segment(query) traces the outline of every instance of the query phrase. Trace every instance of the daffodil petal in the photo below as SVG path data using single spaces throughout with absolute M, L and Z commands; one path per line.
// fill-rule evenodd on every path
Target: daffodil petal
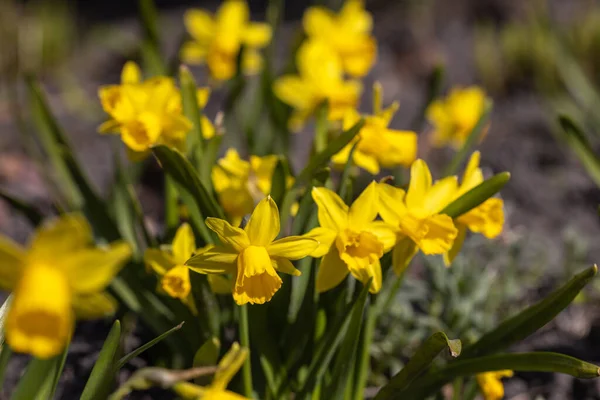
M 45 222 L 41 227 L 37 229 L 30 242 L 28 256 L 31 258 L 50 259 L 54 258 L 58 255 L 67 254 L 85 248 L 91 244 L 93 240 L 91 227 L 83 215 L 79 214 L 67 214 Z
M 267 248 L 269 255 L 277 257 L 283 257 L 291 260 L 295 260 L 303 258 L 314 252 L 319 245 L 319 242 L 315 239 L 304 236 L 289 236 L 274 242 L 268 245 Z
M 428 192 L 424 202 L 422 203 L 421 207 L 426 209 L 430 213 L 439 213 L 440 211 L 454 200 L 456 191 L 458 190 L 457 176 L 449 176 L 438 181 L 433 184 Z
M 345 228 L 348 223 L 348 214 L 349 210 L 347 205 L 343 201 L 335 192 L 323 187 L 313 187 L 311 194 L 313 199 L 317 205 L 318 209 L 318 218 L 320 226 L 329 229 L 338 231 Z
M 249 354 L 248 349 L 240 347 L 236 341 L 219 362 L 217 371 L 212 381 L 211 388 L 219 390 L 224 390 L 244 363 Z
M 162 250 L 150 248 L 145 250 L 144 256 L 144 260 L 147 270 L 153 270 L 156 274 L 161 275 L 165 274 L 170 268 L 177 264 L 171 255 Z
M 397 227 L 391 225 L 383 221 L 373 221 L 365 228 L 368 232 L 373 233 L 381 243 L 383 243 L 385 253 L 392 249 L 395 244 L 396 243 L 399 231 Z
M 98 248 L 83 250 L 70 255 L 65 261 L 65 272 L 68 277 L 70 285 L 74 292 L 83 294 L 97 292 L 104 289 L 124 265 L 131 256 L 132 252 L 130 245 L 125 242 L 114 242 L 107 250 Z
M 231 248 L 223 246 L 213 246 L 211 249 L 196 255 L 189 259 L 185 264 L 192 270 L 201 273 L 216 273 L 221 274 L 232 273 L 235 269 L 238 253 L 231 250 Z
M 263 47 L 268 44 L 271 39 L 272 31 L 270 25 L 263 23 L 251 23 L 246 26 L 246 28 L 243 34 L 243 39 L 246 45 L 250 47 L 257 48 Z
M 416 244 L 408 237 L 404 237 L 397 243 L 393 250 L 392 255 L 392 264 L 394 272 L 397 276 L 401 276 L 404 272 L 412 260 L 419 250 Z
M 377 183 L 373 180 L 364 190 L 353 203 L 349 211 L 349 224 L 357 230 L 373 221 L 377 217 L 379 207 Z
M 458 233 L 456 239 L 455 239 L 451 248 L 447 253 L 445 253 L 443 257 L 445 266 L 447 267 L 451 266 L 452 263 L 460 251 L 463 245 L 466 235 L 467 231 L 467 227 L 463 225 L 457 225 Z
M 121 77 L 121 83 L 126 84 L 136 84 L 140 82 L 142 78 L 141 71 L 139 67 L 136 63 L 132 61 L 128 61 L 124 66 L 122 70 Z
M 329 250 L 335 240 L 337 235 L 337 231 L 330 229 L 322 227 L 317 227 L 302 236 L 312 238 L 318 241 L 318 245 L 314 251 L 310 255 L 311 257 L 318 258 L 324 256 Z
M 379 195 L 379 213 L 383 219 L 385 221 L 395 226 L 399 226 L 402 216 L 407 213 L 406 205 L 404 204 L 405 194 L 406 194 L 404 190 L 395 187 L 388 184 L 383 183 L 378 185 Z
M 278 236 L 280 229 L 280 218 L 278 209 L 276 204 L 270 196 L 267 196 L 266 198 L 260 201 L 254 210 L 244 230 L 245 230 L 252 245 L 263 246 L 267 246 Z
M 118 303 L 111 295 L 106 292 L 100 292 L 96 293 L 86 294 L 81 295 L 75 294 L 72 300 L 72 305 L 77 319 L 96 319 L 108 317 L 114 314 L 118 307 Z
M 430 217 L 423 221 L 423 224 L 426 228 L 427 232 L 417 243 L 417 244 L 424 254 L 442 254 L 450 250 L 458 232 L 451 218 L 446 215 L 438 214 Z
M 329 252 L 323 257 L 319 266 L 316 283 L 316 288 L 319 293 L 327 291 L 339 285 L 349 273 L 348 267 L 347 267 L 345 262 L 340 258 L 339 253 L 336 247 L 332 246 Z
M 239 252 L 251 244 L 250 243 L 247 233 L 241 228 L 234 227 L 226 221 L 218 218 L 210 217 L 206 219 L 206 225 L 219 236 L 220 239 L 223 244 L 231 246 L 235 251 Z
M 425 201 L 427 193 L 431 187 L 432 181 L 432 177 L 428 166 L 423 160 L 419 159 L 412 164 L 411 168 L 410 181 L 406 197 L 406 204 L 409 209 L 418 208 L 422 208 Z
M 370 293 L 377 293 L 381 290 L 382 282 L 382 274 L 381 267 L 379 259 L 378 259 L 363 268 L 349 268 L 350 272 L 354 278 L 360 281 L 365 284 L 372 278 L 371 286 L 369 288 Z
M 172 248 L 173 258 L 176 264 L 180 264 L 183 265 L 191 256 L 194 252 L 196 248 L 195 239 L 194 234 L 189 224 L 185 223 L 178 228 L 172 243 Z
M 22 271 L 26 254 L 24 250 L 18 245 L 7 237 L 0 237 L 0 286 L 4 289 L 12 289 L 15 285 Z
M 271 262 L 273 266 L 277 271 L 285 273 L 294 276 L 300 276 L 301 272 L 295 268 L 289 259 L 282 257 L 271 257 Z
M 193 38 L 201 42 L 204 42 L 210 39 L 215 33 L 213 19 L 211 15 L 204 11 L 199 9 L 190 9 L 185 12 L 184 17 L 184 23 L 187 30 Z

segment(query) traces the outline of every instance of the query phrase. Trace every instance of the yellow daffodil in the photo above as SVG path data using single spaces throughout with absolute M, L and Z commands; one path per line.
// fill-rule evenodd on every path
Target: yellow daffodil
M 277 206 L 269 195 L 257 205 L 244 229 L 232 226 L 227 221 L 216 218 L 206 218 L 206 225 L 218 235 L 223 245 L 214 247 L 187 260 L 187 264 L 192 270 L 204 273 L 232 273 L 236 278 L 233 293 L 233 297 L 237 304 L 242 305 L 247 303 L 256 304 L 263 304 L 271 299 L 277 290 L 281 287 L 282 281 L 277 272 L 281 272 L 297 276 L 301 274 L 290 261 L 303 258 L 313 252 L 319 244 L 315 239 L 293 236 L 275 240 L 280 230 L 280 218 Z
M 503 370 L 499 371 L 489 372 L 478 374 L 476 375 L 476 379 L 480 388 L 485 400 L 501 400 L 504 396 L 504 388 L 502 383 L 501 378 L 507 378 L 513 376 L 513 371 L 509 370 Z
M 295 56 L 299 75 L 285 75 L 277 79 L 274 83 L 273 90 L 280 99 L 295 109 L 294 113 L 291 118 L 290 123 L 291 128 L 296 130 L 302 126 L 305 121 L 323 101 L 328 100 L 328 119 L 333 120 L 341 120 L 346 111 L 356 108 L 362 88 L 360 81 L 344 81 L 341 61 L 326 43 L 316 40 L 307 40 L 302 45 Z
M 191 228 L 188 224 L 184 224 L 179 227 L 176 233 L 170 249 L 165 248 L 157 249 L 147 249 L 144 256 L 145 263 L 151 269 L 160 277 L 160 290 L 174 298 L 178 298 L 188 306 L 194 312 L 196 312 L 194 300 L 191 290 L 191 283 L 189 273 L 189 269 L 184 263 L 195 253 L 205 251 L 210 247 L 196 251 L 195 238 Z M 231 284 L 228 279 L 222 276 L 215 275 L 209 277 L 209 282 L 213 291 L 217 293 L 231 293 Z
M 393 255 L 393 264 L 396 272 L 400 273 L 416 253 L 418 247 L 424 254 L 443 254 L 450 250 L 457 235 L 457 229 L 454 224 L 452 218 L 439 212 L 453 199 L 457 189 L 457 180 L 455 176 L 445 178 L 432 184 L 432 176 L 426 163 L 422 160 L 416 160 L 411 167 L 411 174 L 409 186 L 407 191 L 392 186 L 388 184 L 379 184 L 380 206 L 380 214 L 385 221 L 401 229 Z
M 183 114 L 181 96 L 180 92 L 172 78 L 161 76 L 142 81 L 140 69 L 134 62 L 127 62 L 123 68 L 120 85 L 112 85 L 101 87 L 99 93 L 103 109 L 110 116 L 110 120 L 102 124 L 99 128 L 99 133 L 113 133 L 120 134 L 122 140 L 131 152 L 133 158 L 139 158 L 147 152 L 151 146 L 158 144 L 165 144 L 184 151 L 187 133 L 192 129 L 192 124 Z M 202 131 L 205 138 L 211 138 L 214 134 L 214 127 L 207 118 L 203 117 L 202 122 Z M 198 107 L 203 108 L 208 100 L 209 90 L 204 88 L 198 90 Z
M 249 355 L 249 350 L 241 347 L 235 342 L 223 358 L 219 361 L 216 372 L 210 385 L 206 386 L 201 386 L 186 382 L 177 383 L 173 388 L 176 393 L 184 399 L 226 400 L 245 400 L 249 398 L 225 389 L 232 379 L 242 366 Z
M 460 250 L 466 235 L 467 229 L 474 232 L 483 234 L 487 239 L 492 239 L 498 236 L 502 231 L 504 223 L 504 204 L 501 198 L 494 197 L 488 199 L 478 206 L 455 219 L 455 223 L 458 229 L 458 235 L 453 246 L 448 253 L 444 255 L 445 264 L 449 266 Z M 479 168 L 480 152 L 475 152 L 471 157 L 465 170 L 462 181 L 455 195 L 453 200 L 458 198 L 484 181 L 482 170 Z
M 458 149 L 462 147 L 464 143 L 484 112 L 488 100 L 483 90 L 475 86 L 464 88 L 454 88 L 446 98 L 437 99 L 430 104 L 426 111 L 426 117 L 432 124 L 434 128 L 432 139 L 432 144 L 437 147 L 441 147 L 448 144 Z
M 70 338 L 75 318 L 98 318 L 114 313 L 115 302 L 104 290 L 131 255 L 130 246 L 123 242 L 116 242 L 105 248 L 94 247 L 91 227 L 81 215 L 64 215 L 37 229 L 26 249 L 6 238 L 0 238 L 0 284 L 3 289 L 13 290 L 13 297 L 5 323 L 6 340 L 14 351 L 29 353 L 39 358 L 49 358 L 60 353 Z
M 380 258 L 393 247 L 396 239 L 396 233 L 394 228 L 382 221 L 375 221 L 378 211 L 378 195 L 375 181 L 366 188 L 349 208 L 336 193 L 324 187 L 313 187 L 312 196 L 318 208 L 318 218 L 320 226 L 308 232 L 305 236 L 319 240 L 319 247 L 310 255 L 314 257 L 323 257 L 320 264 L 316 282 L 316 288 L 320 293 L 331 289 L 340 284 L 349 272 L 355 278 L 365 284 L 373 277 L 369 291 L 376 294 L 381 289 L 382 277 Z
M 233 225 L 238 226 L 245 215 L 251 213 L 256 203 L 270 193 L 271 189 L 273 173 L 278 161 L 278 157 L 274 155 L 260 157 L 252 155 L 249 161 L 242 160 L 234 148 L 227 150 L 225 157 L 221 158 L 212 170 L 212 181 L 220 202 Z M 295 180 L 289 176 L 287 185 L 291 186 Z
M 351 0 L 345 2 L 341 10 L 337 15 L 325 8 L 318 6 L 309 8 L 305 13 L 303 19 L 304 30 L 310 39 L 323 41 L 338 55 L 341 60 L 345 72 L 354 77 L 361 77 L 367 74 L 375 62 L 377 53 L 377 44 L 375 39 L 371 34 L 373 22 L 370 13 L 365 10 L 363 1 Z
M 352 148 L 358 140 L 358 144 L 353 154 L 353 162 L 373 175 L 380 173 L 380 167 L 410 166 L 416 160 L 417 146 L 417 136 L 415 132 L 389 129 L 388 126 L 398 108 L 398 103 L 394 103 L 388 108 L 382 110 L 379 105 L 381 101 L 375 101 L 374 114 L 363 116 L 365 124 L 353 141 L 332 157 L 332 162 L 338 167 L 343 168 L 347 162 Z M 343 129 L 347 130 L 356 124 L 362 117 L 355 109 L 346 112 L 343 121 Z M 379 87 L 376 83 L 374 90 L 376 97 L 381 95 Z
M 186 12 L 184 18 L 185 25 L 192 39 L 183 45 L 181 55 L 183 61 L 190 64 L 206 64 L 212 77 L 217 80 L 227 80 L 233 77 L 236 72 L 237 57 L 242 45 L 245 46 L 242 63 L 243 72 L 247 74 L 253 74 L 258 72 L 262 65 L 262 59 L 258 50 L 264 47 L 270 42 L 272 33 L 269 25 L 264 23 L 250 23 L 249 18 L 249 9 L 245 1 L 237 0 L 226 0 L 214 16 L 204 10 L 192 9 Z

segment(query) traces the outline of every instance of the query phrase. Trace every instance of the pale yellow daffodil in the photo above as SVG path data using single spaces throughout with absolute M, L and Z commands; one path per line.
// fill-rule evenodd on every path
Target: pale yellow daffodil
M 277 97 L 287 104 L 294 108 L 294 113 L 289 122 L 292 129 L 297 130 L 303 125 L 305 120 L 312 115 L 318 106 L 327 100 L 328 104 L 328 120 L 341 120 L 346 112 L 355 108 L 358 103 L 362 88 L 361 82 L 351 80 L 344 80 L 341 61 L 326 43 L 316 40 L 306 40 L 297 51 L 296 60 L 298 75 L 285 75 L 279 78 L 274 82 L 273 89 Z
M 212 77 L 219 81 L 231 79 L 236 73 L 237 59 L 240 48 L 244 46 L 242 65 L 244 74 L 254 74 L 261 70 L 262 59 L 258 50 L 264 47 L 270 42 L 272 33 L 269 25 L 264 23 L 252 23 L 249 19 L 249 10 L 246 1 L 236 0 L 226 0 L 221 6 L 214 16 L 204 10 L 192 9 L 186 12 L 184 18 L 185 25 L 193 40 L 184 43 L 181 52 L 181 57 L 184 62 L 191 64 L 206 64 Z
M 208 250 L 210 247 L 198 250 L 196 250 L 195 238 L 191 228 L 188 224 L 184 223 L 178 228 L 170 248 L 152 249 L 154 248 L 147 249 L 144 255 L 144 260 L 147 266 L 157 274 L 160 278 L 160 290 L 174 298 L 178 298 L 183 302 L 195 313 L 196 311 L 195 304 L 191 289 L 190 272 L 185 263 L 193 254 Z M 212 290 L 216 293 L 231 293 L 232 285 L 229 280 L 222 276 L 209 276 L 209 282 Z
M 236 341 L 223 358 L 219 361 L 216 372 L 210 385 L 206 386 L 201 386 L 186 382 L 180 382 L 174 385 L 173 390 L 184 399 L 223 400 L 245 400 L 249 398 L 227 390 L 227 386 L 242 366 L 249 355 L 249 349 L 240 347 Z
M 185 151 L 186 136 L 192 127 L 192 123 L 183 115 L 181 94 L 172 78 L 161 76 L 142 81 L 141 71 L 134 62 L 127 62 L 122 70 L 121 84 L 104 86 L 99 89 L 99 95 L 104 111 L 112 118 L 101 125 L 98 129 L 100 133 L 115 133 L 120 135 L 122 140 L 130 152 L 133 158 L 140 158 L 148 152 L 151 146 L 158 144 L 164 144 Z M 214 128 L 209 119 L 203 116 L 201 121 L 203 136 L 208 139 L 214 136 Z M 203 108 L 208 100 L 210 91 L 206 88 L 198 89 L 197 95 L 199 108 Z
M 342 168 L 346 165 L 352 148 L 357 141 L 359 141 L 353 154 L 353 163 L 374 175 L 379 173 L 381 167 L 388 168 L 402 165 L 408 167 L 415 161 L 417 153 L 417 136 L 415 132 L 389 129 L 388 126 L 398 108 L 398 103 L 393 103 L 388 109 L 378 109 L 379 102 L 375 102 L 374 114 L 362 116 L 365 123 L 356 138 L 331 158 L 335 166 Z M 343 121 L 343 130 L 351 129 L 362 117 L 355 109 L 346 112 Z M 376 84 L 374 91 L 377 97 L 382 95 L 379 91 L 380 86 Z
M 458 233 L 457 238 L 449 252 L 444 255 L 444 261 L 446 265 L 450 265 L 460 250 L 466 236 L 467 229 L 473 232 L 483 234 L 486 238 L 491 239 L 495 238 L 502 232 L 504 223 L 504 204 L 502 198 L 494 197 L 486 200 L 481 204 L 455 219 L 455 223 L 458 229 Z M 474 152 L 469 160 L 460 185 L 452 200 L 457 199 L 484 181 L 483 172 L 479 167 L 480 157 L 480 152 Z
M 379 185 L 380 207 L 380 214 L 385 221 L 399 228 L 400 232 L 393 254 L 393 264 L 395 272 L 400 274 L 419 249 L 426 254 L 443 254 L 451 249 L 458 232 L 451 217 L 440 213 L 443 209 L 453 198 L 457 189 L 457 178 L 453 176 L 442 179 L 432 184 L 432 176 L 426 163 L 419 159 L 412 164 L 411 169 L 410 183 L 407 191 L 384 183 Z
M 131 255 L 131 248 L 126 242 L 116 242 L 104 248 L 94 246 L 91 227 L 81 215 L 64 215 L 38 227 L 26 249 L 6 238 L 0 238 L 0 286 L 4 289 L 13 291 L 12 301 L 5 321 L 5 333 L 7 342 L 13 350 L 31 354 L 36 357 L 45 359 L 59 354 L 67 343 L 72 333 L 75 318 L 99 318 L 113 313 L 117 304 L 104 290 Z
M 344 3 L 338 15 L 321 6 L 310 7 L 306 11 L 303 18 L 304 30 L 310 39 L 323 41 L 339 56 L 345 72 L 354 77 L 361 77 L 367 74 L 375 62 L 377 53 L 377 42 L 371 34 L 373 22 L 370 13 L 364 9 L 364 1 L 349 0 Z
M 483 114 L 485 110 L 488 100 L 484 92 L 481 88 L 474 86 L 463 88 L 454 88 L 446 98 L 441 98 L 434 101 L 430 104 L 426 111 L 426 117 L 433 126 L 432 144 L 437 147 L 442 147 L 448 144 L 457 149 L 461 148 Z
M 504 398 L 504 388 L 501 379 L 511 377 L 513 376 L 513 371 L 509 370 L 500 370 L 502 371 L 497 371 L 482 373 L 476 375 L 476 379 L 485 400 L 500 400 Z
M 244 216 L 251 213 L 254 208 L 255 204 L 271 192 L 273 174 L 279 158 L 273 154 L 261 157 L 252 155 L 249 161 L 241 159 L 237 151 L 231 147 L 213 168 L 212 173 L 213 186 L 217 194 L 219 201 L 233 225 L 238 226 Z M 292 185 L 294 181 L 293 177 L 288 177 L 287 182 L 288 187 Z
M 319 247 L 310 255 L 314 257 L 323 257 L 320 264 L 316 282 L 317 291 L 322 292 L 332 289 L 342 282 L 349 272 L 355 278 L 365 284 L 372 278 L 370 292 L 375 293 L 380 291 L 382 283 L 382 274 L 380 262 L 380 258 L 394 246 L 396 239 L 396 229 L 382 221 L 375 221 L 379 206 L 376 183 L 372 182 L 361 194 L 349 208 L 336 193 L 324 187 L 313 187 L 312 196 L 318 208 L 318 218 L 320 226 L 308 232 L 305 236 L 319 240 Z
M 202 273 L 233 274 L 236 278 L 233 293 L 233 298 L 237 304 L 242 305 L 247 303 L 256 304 L 263 304 L 269 301 L 281 286 L 282 281 L 277 272 L 281 272 L 297 276 L 301 274 L 290 261 L 304 258 L 315 250 L 319 244 L 317 240 L 296 236 L 292 236 L 276 240 L 280 230 L 280 218 L 277 206 L 269 195 L 257 205 L 244 229 L 234 227 L 224 220 L 216 218 L 206 218 L 206 225 L 218 235 L 223 245 L 214 247 L 193 257 L 185 263 L 193 270 Z

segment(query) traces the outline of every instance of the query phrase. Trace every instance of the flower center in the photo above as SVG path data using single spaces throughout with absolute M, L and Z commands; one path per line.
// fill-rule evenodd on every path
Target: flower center
M 268 253 L 265 247 L 259 246 L 248 246 L 239 254 L 237 262 L 237 276 L 233 295 L 236 302 L 241 305 L 246 303 L 259 304 L 263 304 L 271 299 L 277 290 L 281 287 L 282 281 L 273 267 Z
M 353 258 L 360 258 L 379 259 L 383 254 L 383 245 L 374 234 L 367 231 L 362 231 L 358 232 L 346 229 L 337 237 L 336 244 L 341 255 L 346 254 Z
M 182 265 L 178 265 L 169 270 L 161 279 L 161 285 L 163 290 L 170 296 L 175 298 L 184 299 L 190 294 L 191 286 L 189 275 L 189 271 L 187 267 Z

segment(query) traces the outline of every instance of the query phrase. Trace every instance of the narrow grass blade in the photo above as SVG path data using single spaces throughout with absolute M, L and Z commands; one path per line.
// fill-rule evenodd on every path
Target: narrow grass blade
M 483 335 L 478 341 L 464 349 L 461 359 L 484 355 L 496 352 L 524 339 L 548 323 L 560 312 L 567 307 L 592 278 L 597 274 L 598 267 L 594 265 L 575 276 L 566 284 L 539 302 L 500 324 L 497 328 Z
M 388 393 L 382 396 L 378 394 L 376 398 L 385 400 L 392 399 L 423 399 L 433 394 L 446 383 L 462 376 L 469 376 L 484 372 L 504 370 L 561 373 L 570 375 L 580 379 L 591 379 L 600 377 L 600 371 L 598 366 L 583 361 L 576 358 L 557 353 L 545 352 L 530 352 L 532 353 L 501 354 L 466 360 L 460 360 L 450 363 L 434 372 L 430 373 L 414 382 L 407 390 Z
M 573 120 L 564 115 L 559 117 L 559 122 L 565 134 L 564 139 L 571 148 L 576 154 L 579 159 L 584 166 L 590 176 L 599 188 L 600 186 L 600 157 L 597 156 L 583 131 Z
M 381 389 L 375 398 L 376 400 L 389 399 L 394 398 L 394 394 L 403 390 L 409 386 L 415 379 L 428 370 L 434 360 L 443 350 L 448 349 L 452 357 L 456 357 L 460 354 L 462 346 L 461 341 L 457 339 L 451 340 L 442 332 L 436 332 L 423 343 L 400 372 L 391 378 L 390 382 Z
M 112 387 L 112 379 L 114 375 L 114 362 L 119 348 L 121 336 L 121 328 L 120 323 L 117 319 L 113 325 L 102 348 L 81 396 L 79 400 L 97 400 L 106 398 Z
M 456 218 L 464 214 L 474 208 L 478 206 L 497 193 L 506 185 L 510 179 L 510 172 L 503 172 L 491 177 L 467 192 L 459 198 L 455 200 L 447 206 L 441 211 L 442 214 L 446 214 L 452 218 Z
M 481 137 L 484 133 L 488 125 L 488 122 L 490 118 L 492 109 L 492 101 L 487 99 L 483 112 L 475 126 L 474 126 L 467 139 L 460 150 L 456 153 L 446 169 L 444 176 L 448 176 L 456 174 L 457 171 L 466 158 L 469 153 L 472 149 L 479 141 Z
M 60 362 L 60 355 L 54 358 L 43 360 L 34 358 L 30 361 L 24 374 L 20 379 L 10 398 L 13 400 L 35 400 L 48 398 L 48 388 L 54 381 L 54 372 L 56 368 L 56 364 Z
M 343 200 L 351 193 L 346 193 L 351 186 L 347 183 L 352 180 L 351 176 L 352 170 L 354 166 L 353 157 L 357 147 L 360 141 L 356 141 L 358 142 L 354 143 L 349 153 L 348 159 L 345 165 L 339 181 L 338 193 Z
M 115 368 L 115 373 L 120 369 L 129 361 L 155 345 L 176 331 L 178 331 L 183 326 L 184 322 L 183 322 L 176 326 L 152 340 L 143 345 L 130 353 L 124 356 L 116 363 Z
M 273 173 L 271 191 L 271 196 L 278 206 L 281 207 L 284 198 L 287 191 L 287 185 L 289 173 L 289 169 L 287 161 L 284 156 L 280 156 L 278 160 Z

